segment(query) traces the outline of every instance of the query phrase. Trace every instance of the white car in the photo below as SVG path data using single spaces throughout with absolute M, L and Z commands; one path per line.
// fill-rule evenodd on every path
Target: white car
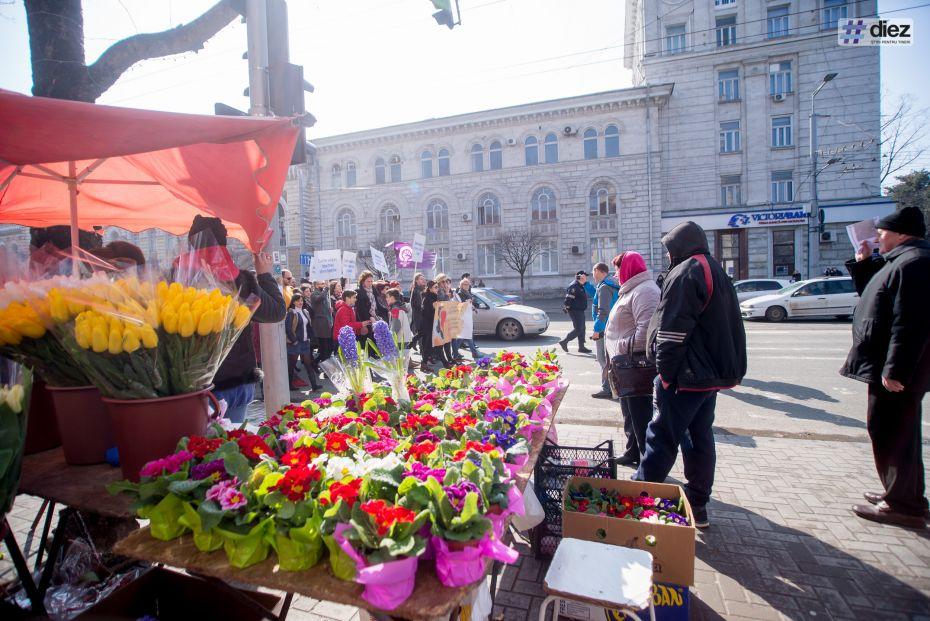
M 526 335 L 536 335 L 544 333 L 549 327 L 550 321 L 546 312 L 540 309 L 520 304 L 508 303 L 496 295 L 489 294 L 484 288 L 473 288 L 472 293 L 475 299 L 474 303 L 475 311 L 473 329 L 475 335 L 496 335 L 500 340 L 511 341 L 519 339 Z
M 852 279 L 848 277 L 836 277 L 832 278 L 818 278 L 794 283 L 773 294 L 757 297 L 739 304 L 743 319 L 766 319 L 773 322 L 781 321 L 787 318 L 806 317 L 836 317 L 845 318 L 853 314 L 859 299 Z
M 791 284 L 788 280 L 774 279 L 748 279 L 735 282 L 734 285 L 740 303 L 749 299 L 775 293 Z

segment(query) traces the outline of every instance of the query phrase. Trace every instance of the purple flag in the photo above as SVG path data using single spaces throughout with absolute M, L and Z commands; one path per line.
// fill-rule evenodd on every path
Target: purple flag
M 430 251 L 424 251 L 423 258 L 421 262 L 414 263 L 414 255 L 411 243 L 407 242 L 394 242 L 395 259 L 396 267 L 400 269 L 412 268 L 421 269 L 432 269 L 435 264 L 436 256 L 434 252 Z

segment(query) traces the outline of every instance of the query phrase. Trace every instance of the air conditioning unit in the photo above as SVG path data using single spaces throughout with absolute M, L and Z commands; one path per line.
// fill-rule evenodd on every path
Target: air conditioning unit
M 582 253 L 579 245 L 574 245 L 572 246 L 571 247 L 571 253 L 575 255 L 581 254 Z
M 787 96 L 783 93 L 777 93 L 772 95 L 772 100 L 776 102 L 781 102 L 785 100 Z
M 578 132 L 576 131 L 578 130 L 572 130 L 574 129 L 570 126 L 565 126 L 563 129 L 563 134 L 566 136 L 571 136 Z
M 835 232 L 833 231 L 824 231 L 820 233 L 820 243 L 832 243 L 836 241 Z
M 472 220 L 472 214 L 470 213 L 466 213 L 462 214 L 462 221 L 465 222 L 471 222 Z
M 510 146 L 515 146 L 516 144 L 516 140 L 513 138 L 508 138 L 507 141 L 507 145 Z
M 466 260 L 468 257 L 467 253 L 463 252 L 458 252 L 456 256 L 457 260 L 462 261 Z

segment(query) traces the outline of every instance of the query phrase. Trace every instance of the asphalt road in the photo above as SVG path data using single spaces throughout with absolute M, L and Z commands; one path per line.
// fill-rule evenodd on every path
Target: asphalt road
M 746 322 L 749 359 L 748 373 L 741 386 L 719 393 L 715 426 L 722 433 L 802 438 L 863 440 L 867 438 L 865 422 L 866 385 L 840 376 L 837 371 L 844 361 L 851 343 L 850 321 L 806 320 L 780 323 Z M 561 356 L 572 386 L 561 407 L 559 421 L 565 423 L 617 426 L 621 418 L 619 404 L 589 397 L 600 389 L 600 371 L 594 355 L 576 353 L 577 344 L 571 344 L 569 354 L 562 354 L 556 342 L 570 331 L 571 324 L 561 312 L 550 313 L 553 322 L 545 335 L 525 339 L 515 344 L 484 337 L 477 339 L 478 347 L 488 352 L 500 347 L 529 352 L 541 347 L 555 347 Z

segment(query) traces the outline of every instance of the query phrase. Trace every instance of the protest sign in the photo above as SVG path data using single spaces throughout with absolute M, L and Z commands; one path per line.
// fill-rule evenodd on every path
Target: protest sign
M 389 274 L 389 270 L 383 253 L 372 246 L 370 246 L 370 250 L 372 258 L 372 263 L 375 269 L 383 275 Z
M 354 281 L 357 277 L 357 266 L 356 261 L 357 253 L 348 251 L 342 251 L 342 277 L 343 277 L 350 281 Z
M 419 263 L 423 261 L 424 250 L 426 241 L 426 237 L 418 233 L 414 235 L 412 246 L 413 258 L 414 263 Z
M 342 254 L 340 250 L 325 250 L 316 252 L 313 257 L 310 271 L 312 280 L 329 280 L 339 278 L 342 274 Z
M 433 346 L 440 346 L 450 342 L 459 335 L 461 331 L 464 313 L 469 312 L 471 308 L 471 302 L 442 301 L 434 303 L 435 311 L 435 315 L 433 325 Z

